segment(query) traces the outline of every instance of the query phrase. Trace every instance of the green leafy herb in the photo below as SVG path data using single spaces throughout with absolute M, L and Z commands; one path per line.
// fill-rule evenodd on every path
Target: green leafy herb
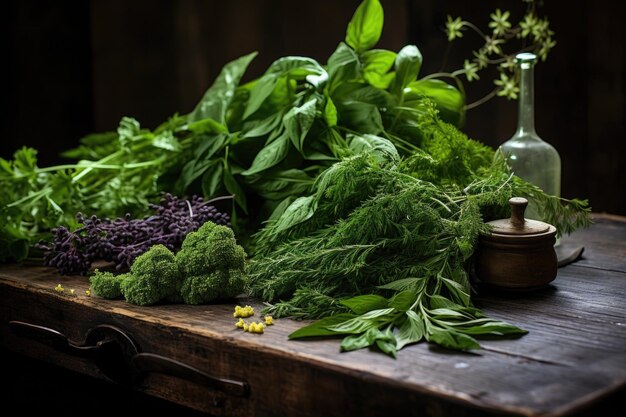
M 348 26 L 346 34 L 346 43 L 358 52 L 362 52 L 371 48 L 377 43 L 381 35 L 383 26 L 384 18 L 383 9 L 378 0 L 364 0 L 358 8 Z
M 374 346 L 391 356 L 408 344 L 426 340 L 448 348 L 465 350 L 479 348 L 475 336 L 517 336 L 526 332 L 513 325 L 488 318 L 471 305 L 468 273 L 470 260 L 480 234 L 489 232 L 485 222 L 505 209 L 509 198 L 514 195 L 524 195 L 529 191 L 543 193 L 534 196 L 562 229 L 588 225 L 588 213 L 579 202 L 565 201 L 549 196 L 510 174 L 507 168 L 491 151 L 461 134 L 426 108 L 419 120 L 423 135 L 422 150 L 403 160 L 388 150 L 391 145 L 385 138 L 375 138 L 376 146 L 360 146 L 362 152 L 332 166 L 319 176 L 311 195 L 297 200 L 257 235 L 257 256 L 251 264 L 251 292 L 271 303 L 269 310 L 278 316 L 315 317 L 343 314 L 347 309 L 356 315 L 338 321 L 314 323 L 293 334 L 292 338 L 329 335 L 349 335 L 342 344 L 342 351 Z M 377 337 L 390 332 L 394 337 Z

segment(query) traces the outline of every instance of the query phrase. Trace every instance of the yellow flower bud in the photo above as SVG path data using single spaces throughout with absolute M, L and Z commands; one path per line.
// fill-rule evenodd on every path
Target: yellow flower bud
M 268 325 L 273 325 L 273 317 L 268 315 L 269 316 L 265 316 L 264 321 L 265 319 L 265 324 Z

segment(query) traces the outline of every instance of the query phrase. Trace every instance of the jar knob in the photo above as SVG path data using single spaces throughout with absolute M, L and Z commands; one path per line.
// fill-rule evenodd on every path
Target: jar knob
M 514 197 L 509 199 L 509 201 L 511 212 L 510 223 L 516 228 L 524 228 L 525 220 L 524 216 L 525 210 L 528 205 L 528 200 L 524 198 L 520 197 Z

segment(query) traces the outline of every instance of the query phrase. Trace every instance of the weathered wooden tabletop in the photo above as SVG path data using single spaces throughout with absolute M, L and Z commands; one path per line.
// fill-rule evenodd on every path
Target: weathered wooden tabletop
M 88 283 L 85 277 L 62 277 L 49 268 L 0 265 L 0 327 L 3 346 L 94 376 L 104 378 L 98 368 L 87 359 L 77 359 L 16 334 L 6 325 L 12 319 L 53 328 L 79 344 L 89 329 L 100 324 L 114 325 L 128 333 L 142 351 L 169 357 L 197 368 L 205 373 L 247 383 L 250 389 L 248 397 L 235 398 L 226 393 L 194 383 L 181 384 L 179 379 L 152 373 L 134 385 L 137 389 L 216 415 L 397 415 L 500 415 L 555 416 L 583 413 L 593 415 L 608 397 L 620 405 L 626 404 L 622 393 L 626 392 L 626 220 L 616 216 L 596 216 L 595 225 L 563 239 L 563 245 L 585 245 L 582 259 L 559 270 L 557 278 L 549 288 L 540 291 L 513 295 L 481 294 L 474 302 L 492 317 L 506 320 L 528 330 L 528 335 L 516 340 L 481 340 L 482 349 L 471 353 L 445 351 L 423 343 L 407 347 L 399 352 L 396 360 L 368 350 L 339 354 L 339 339 L 288 341 L 286 336 L 303 324 L 289 319 L 279 320 L 262 335 L 244 333 L 234 327 L 233 303 L 201 306 L 167 305 L 144 307 L 87 296 Z M 239 300 L 253 305 L 260 311 L 261 305 L 253 300 Z M 53 289 L 59 282 L 66 289 L 62 294 Z

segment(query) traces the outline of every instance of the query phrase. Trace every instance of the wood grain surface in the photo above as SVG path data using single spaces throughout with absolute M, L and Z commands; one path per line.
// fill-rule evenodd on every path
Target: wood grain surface
M 594 226 L 563 239 L 564 244 L 581 244 L 586 247 L 582 259 L 559 270 L 556 280 L 545 290 L 525 293 L 494 293 L 480 289 L 474 303 L 495 318 L 503 319 L 529 330 L 529 335 L 513 340 L 481 340 L 483 349 L 468 353 L 448 351 L 423 343 L 407 347 L 399 352 L 396 360 L 368 350 L 339 354 L 339 338 L 288 342 L 287 335 L 302 326 L 302 322 L 285 319 L 278 320 L 261 335 L 245 333 L 234 327 L 233 309 L 236 304 L 251 304 L 257 313 L 263 307 L 259 301 L 241 298 L 228 303 L 202 306 L 166 305 L 139 307 L 120 301 L 110 301 L 84 294 L 89 287 L 87 277 L 60 276 L 51 268 L 17 265 L 0 265 L 0 330 L 2 344 L 10 349 L 97 377 L 105 378 L 92 361 L 72 357 L 14 334 L 6 324 L 13 319 L 53 328 L 79 344 L 89 329 L 100 324 L 111 324 L 127 332 L 144 352 L 159 354 L 193 366 L 210 375 L 247 382 L 250 386 L 249 398 L 233 398 L 220 391 L 159 374 L 150 374 L 135 386 L 139 390 L 216 415 L 326 415 L 330 416 L 361 415 L 469 416 L 488 415 L 556 416 L 586 413 L 595 416 L 607 397 L 623 406 L 626 383 L 626 225 L 623 219 L 597 216 Z M 53 290 L 58 283 L 66 289 L 62 294 Z

